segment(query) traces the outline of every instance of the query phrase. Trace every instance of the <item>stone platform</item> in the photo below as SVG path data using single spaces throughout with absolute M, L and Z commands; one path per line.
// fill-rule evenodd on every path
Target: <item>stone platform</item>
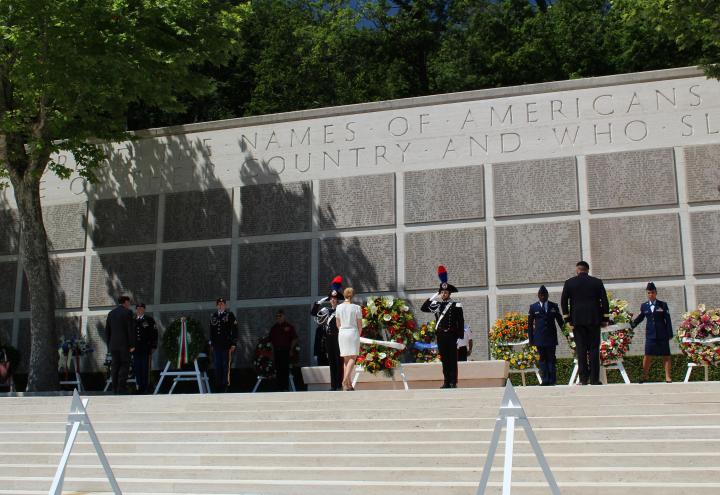
M 509 364 L 505 361 L 470 361 L 458 363 L 458 388 L 501 387 L 505 385 L 509 370 Z M 402 365 L 408 385 L 410 389 L 437 389 L 443 384 L 442 364 L 438 362 L 432 363 L 406 363 Z M 397 369 L 391 379 L 382 373 L 375 375 L 365 372 L 361 373 L 355 386 L 356 390 L 370 390 L 405 389 L 400 373 Z M 330 386 L 330 380 L 329 367 L 325 366 L 302 367 L 303 380 L 310 391 L 327 391 Z
M 91 397 L 88 409 L 124 494 L 200 494 L 377 495 L 475 495 L 503 390 L 499 388 L 476 389 L 332 392 L 115 397 Z M 520 387 L 516 389 L 564 495 L 680 495 L 720 493 L 720 382 L 680 384 L 613 385 L 596 387 Z M 0 495 L 30 495 L 47 493 L 61 450 L 70 397 L 0 398 Z M 70 460 L 64 493 L 105 494 L 109 489 L 86 436 L 81 436 Z M 513 494 L 545 494 L 550 493 L 523 434 L 517 432 Z M 500 494 L 503 447 L 501 442 L 487 493 Z

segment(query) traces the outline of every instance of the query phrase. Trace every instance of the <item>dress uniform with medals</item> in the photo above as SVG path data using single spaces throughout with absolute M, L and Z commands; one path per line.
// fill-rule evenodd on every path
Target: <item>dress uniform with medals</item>
M 336 309 L 339 298 L 342 297 L 342 276 L 336 276 L 331 283 L 331 289 L 328 296 L 314 303 L 311 310 L 311 314 L 319 324 L 318 331 L 322 332 L 329 369 L 331 384 L 331 391 L 342 390 L 342 378 L 343 372 L 338 341 L 338 336 L 339 332 L 335 316 Z
M 674 335 L 668 304 L 656 298 L 657 288 L 653 282 L 649 282 L 646 287 L 648 301 L 642 303 L 639 314 L 631 324 L 632 328 L 637 327 L 645 318 L 646 322 L 645 353 L 643 364 L 643 375 L 640 383 L 644 382 L 648 378 L 651 356 L 663 356 L 666 374 L 666 381 L 671 382 L 670 365 L 670 350 L 669 341 Z
M 556 385 L 556 347 L 558 343 L 556 322 L 560 329 L 564 324 L 558 304 L 548 300 L 548 292 L 545 286 L 541 286 L 538 292 L 538 301 L 530 305 L 528 316 L 528 330 L 529 344 L 537 347 L 540 358 L 539 363 L 543 386 Z
M 438 293 L 425 301 L 420 311 L 434 313 L 436 320 L 436 330 L 438 349 L 442 363 L 444 382 L 442 388 L 456 388 L 458 377 L 458 369 L 457 340 L 464 336 L 464 318 L 462 306 L 459 302 L 450 300 L 450 293 L 459 292 L 457 288 L 447 282 L 448 278 L 447 270 L 441 265 L 438 269 L 438 276 L 441 282 Z
M 216 386 L 220 392 L 226 391 L 228 384 L 228 377 L 230 362 L 230 354 L 235 350 L 237 343 L 237 336 L 238 330 L 236 317 L 231 311 L 227 311 L 225 306 L 226 302 L 224 298 L 218 298 L 216 302 L 217 311 L 212 314 L 210 320 L 210 335 L 209 344 L 212 350 L 216 379 Z
M 150 316 L 145 314 L 145 303 L 137 303 L 136 308 L 135 327 L 136 333 L 135 349 L 133 353 L 133 366 L 138 393 L 143 394 L 147 392 L 148 378 L 152 354 L 157 347 L 158 343 L 158 332 L 155 320 Z

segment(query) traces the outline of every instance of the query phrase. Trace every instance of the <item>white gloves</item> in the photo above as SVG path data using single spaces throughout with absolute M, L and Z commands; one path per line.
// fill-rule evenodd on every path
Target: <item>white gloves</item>
M 436 301 L 440 299 L 440 294 L 439 292 L 435 294 L 430 298 L 430 301 Z
M 323 298 L 318 301 L 318 304 L 322 304 L 328 301 L 329 300 L 329 296 L 328 298 L 327 296 Z

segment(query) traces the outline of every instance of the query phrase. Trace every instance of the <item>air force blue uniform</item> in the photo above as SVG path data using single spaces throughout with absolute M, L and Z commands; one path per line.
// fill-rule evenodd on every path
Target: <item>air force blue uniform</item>
M 642 304 L 640 309 L 640 313 L 632 322 L 633 329 L 646 319 L 646 327 L 645 355 L 652 356 L 670 356 L 669 340 L 673 337 L 673 328 L 667 303 L 657 299 L 653 302 L 647 301 Z
M 555 351 L 558 344 L 556 322 L 561 328 L 563 324 L 563 319 L 558 304 L 548 301 L 543 302 L 538 301 L 530 306 L 528 316 L 528 329 L 529 343 L 537 347 L 540 356 L 540 360 L 539 364 L 542 377 L 543 385 L 554 385 L 556 382 L 556 358 Z

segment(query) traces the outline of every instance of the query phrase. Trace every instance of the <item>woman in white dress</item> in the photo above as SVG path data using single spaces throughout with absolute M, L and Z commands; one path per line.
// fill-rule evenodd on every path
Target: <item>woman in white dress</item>
M 362 312 L 360 306 L 352 303 L 352 299 L 354 294 L 354 289 L 350 288 L 346 288 L 343 292 L 344 302 L 338 305 L 336 311 L 336 321 L 339 332 L 338 338 L 340 353 L 344 360 L 343 377 L 343 390 L 355 390 L 352 386 L 352 374 L 355 367 L 355 362 L 359 353 L 360 337 L 362 326 Z

